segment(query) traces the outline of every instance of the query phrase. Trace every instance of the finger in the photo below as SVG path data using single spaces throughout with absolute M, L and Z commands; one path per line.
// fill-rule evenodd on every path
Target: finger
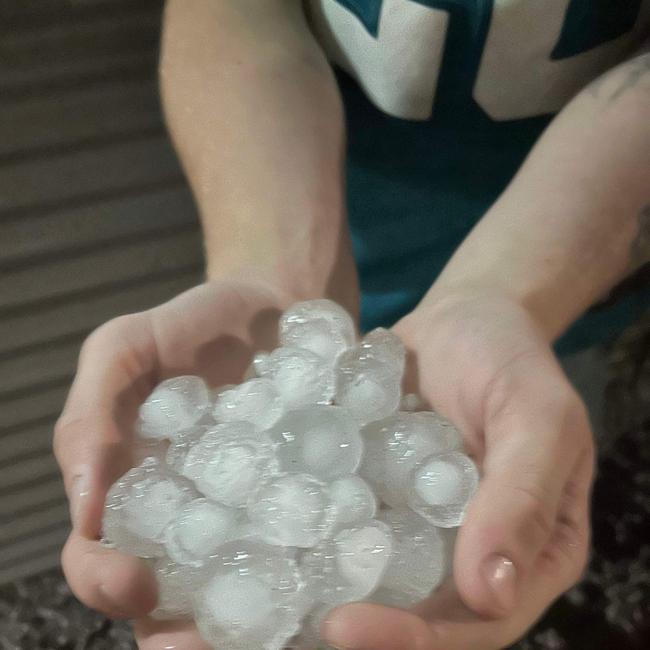
M 576 488 L 567 502 L 564 514 L 567 524 L 562 533 L 554 536 L 538 559 L 526 582 L 516 609 L 504 619 L 485 619 L 465 605 L 451 579 L 429 599 L 409 612 L 366 604 L 354 604 L 334 610 L 327 618 L 322 629 L 323 637 L 333 646 L 351 650 L 497 650 L 516 641 L 537 620 L 556 597 L 577 580 L 584 565 L 588 543 L 588 508 L 589 460 L 585 458 L 576 481 Z
M 417 608 L 417 613 L 429 621 L 434 642 L 428 650 L 495 650 L 514 643 L 538 620 L 555 599 L 575 583 L 581 575 L 585 565 L 589 541 L 588 510 L 589 489 L 591 469 L 589 460 L 586 455 L 577 468 L 575 480 L 576 487 L 563 501 L 561 512 L 562 525 L 557 527 L 548 543 L 538 556 L 526 579 L 516 608 L 504 619 L 485 619 L 466 607 L 454 584 L 449 583 Z
M 367 603 L 356 603 L 332 610 L 321 626 L 321 636 L 332 646 L 349 650 L 427 650 L 437 645 L 432 630 L 423 619 L 409 612 Z
M 157 599 L 157 588 L 154 575 L 145 562 L 137 558 L 104 548 L 96 541 L 88 540 L 73 531 L 66 544 L 62 554 L 62 564 L 69 585 L 76 596 L 89 607 L 100 611 L 112 618 L 131 618 L 143 616 L 155 607 Z
M 483 619 L 463 605 L 456 592 L 453 597 L 454 603 L 448 602 L 446 612 L 449 618 L 438 618 L 427 623 L 423 618 L 411 611 L 386 608 L 368 604 L 354 604 L 335 610 L 322 627 L 323 638 L 332 646 L 349 650 L 497 650 L 516 640 L 537 617 L 523 607 L 514 615 L 503 620 Z
M 89 539 L 98 537 L 101 526 L 101 513 L 106 492 L 111 484 L 131 466 L 131 437 L 138 406 L 152 388 L 156 363 L 155 347 L 146 313 L 117 318 L 95 331 L 83 345 L 76 375 L 63 411 L 55 429 L 54 450 L 63 475 L 74 527 Z
M 333 610 L 328 616 L 321 629 L 322 636 L 332 646 L 349 650 L 496 650 L 514 642 L 537 620 L 556 597 L 577 581 L 584 567 L 589 543 L 589 489 L 593 467 L 593 455 L 589 451 L 580 458 L 570 482 L 571 489 L 565 491 L 559 511 L 559 525 L 538 557 L 526 578 L 516 609 L 503 619 L 485 619 L 466 606 L 451 579 L 429 599 L 410 612 L 362 603 L 350 605 Z
M 471 503 L 459 535 L 454 562 L 454 576 L 463 600 L 480 615 L 503 617 L 513 610 L 522 597 L 522 585 L 542 550 L 554 533 L 560 504 L 568 481 L 577 463 L 589 430 L 584 409 L 550 354 L 533 359 L 523 358 L 504 369 L 490 387 L 490 393 L 486 395 L 484 416 L 486 453 L 483 462 L 483 477 L 477 494 Z
M 172 648 L 176 650 L 211 650 L 212 646 L 206 643 L 201 637 L 192 621 L 159 621 L 148 618 L 144 618 L 134 621 L 134 630 L 138 643 L 139 650 L 160 650 L 164 648 Z

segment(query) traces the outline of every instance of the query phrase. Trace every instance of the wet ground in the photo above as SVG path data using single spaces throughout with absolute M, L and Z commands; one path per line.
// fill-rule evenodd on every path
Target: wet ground
M 556 603 L 547 614 L 513 650 L 647 650 L 650 645 L 650 317 L 628 330 L 610 353 L 610 377 L 606 399 L 607 434 L 600 446 L 598 473 L 593 495 L 593 550 L 590 565 L 583 581 Z M 130 650 L 135 648 L 128 623 L 112 622 L 84 607 L 72 596 L 59 571 L 50 572 L 0 589 L 0 649 L 5 650 Z

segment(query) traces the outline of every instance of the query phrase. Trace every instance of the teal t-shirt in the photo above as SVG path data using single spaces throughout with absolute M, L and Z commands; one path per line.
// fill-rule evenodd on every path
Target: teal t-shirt
M 314 31 L 336 67 L 346 111 L 348 131 L 347 174 L 349 219 L 362 287 L 362 324 L 365 329 L 392 323 L 416 305 L 466 235 L 505 188 L 556 111 L 592 79 L 630 55 L 650 29 L 650 0 L 546 0 L 540 3 L 529 0 L 313 0 L 308 4 Z M 607 309 L 591 309 L 557 344 L 563 353 L 612 337 L 650 304 L 650 291 L 636 291 Z

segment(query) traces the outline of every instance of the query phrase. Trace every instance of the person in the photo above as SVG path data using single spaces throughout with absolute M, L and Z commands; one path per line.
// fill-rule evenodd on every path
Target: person
M 95 331 L 82 347 L 77 374 L 55 432 L 55 452 L 63 471 L 74 526 L 63 553 L 63 567 L 73 591 L 83 602 L 112 616 L 133 618 L 141 650 L 205 648 L 192 623 L 156 622 L 146 616 L 156 603 L 156 584 L 145 563 L 100 546 L 101 514 L 107 487 L 133 463 L 131 433 L 138 406 L 159 379 L 182 373 L 204 374 L 214 385 L 238 381 L 255 350 L 272 347 L 278 313 L 295 301 L 327 295 L 361 318 L 362 329 L 392 323 L 410 352 L 409 383 L 459 427 L 482 472 L 482 482 L 459 534 L 452 581 L 411 612 L 360 603 L 336 609 L 325 620 L 321 634 L 334 647 L 358 650 L 490 650 L 515 641 L 582 572 L 589 546 L 589 494 L 595 456 L 587 410 L 559 364 L 553 345 L 589 345 L 648 300 L 643 290 L 630 293 L 619 312 L 591 312 L 567 337 L 559 338 L 582 314 L 648 258 L 646 248 L 650 218 L 650 56 L 641 50 L 650 26 L 649 2 L 626 3 L 553 0 L 544 3 L 401 0 L 329 0 L 266 2 L 251 0 L 168 0 L 160 66 L 163 101 L 169 128 L 196 198 L 204 230 L 208 281 L 153 310 L 116 318 Z

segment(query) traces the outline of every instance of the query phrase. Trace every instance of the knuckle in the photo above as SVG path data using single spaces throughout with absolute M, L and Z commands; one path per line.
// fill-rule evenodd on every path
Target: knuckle
M 81 600 L 85 600 L 84 587 L 84 583 L 79 584 L 78 577 L 78 572 L 74 570 L 80 565 L 84 558 L 80 556 L 78 547 L 71 533 L 64 545 L 61 554 L 61 566 L 67 582 L 73 590 L 76 596 Z M 86 572 L 82 572 L 82 575 L 87 577 Z
M 71 419 L 67 419 L 65 415 L 62 415 L 55 424 L 52 442 L 52 449 L 55 458 L 64 475 L 71 470 L 71 465 L 74 465 L 75 461 L 83 457 L 82 448 L 85 449 L 85 441 L 80 433 L 91 430 L 91 424 L 84 419 L 79 418 Z
M 555 523 L 555 514 L 546 497 L 543 491 L 523 485 L 512 486 L 513 493 L 515 493 L 519 502 L 519 510 L 526 527 L 529 532 L 534 538 L 547 539 L 552 535 Z
M 567 583 L 566 588 L 571 587 L 581 579 L 584 574 L 589 562 L 590 532 L 588 526 L 584 531 L 576 530 L 571 530 L 564 542 L 564 553 L 568 560 L 568 568 L 566 572 L 567 578 Z
M 569 572 L 570 586 L 578 582 L 582 577 L 586 571 L 589 559 L 588 551 L 586 547 L 580 549 L 572 566 L 572 570 Z
M 106 322 L 97 328 L 87 337 L 82 345 L 80 357 L 83 359 L 92 350 L 103 346 L 112 344 L 123 339 L 128 329 L 132 326 L 136 314 L 127 314 L 118 316 Z
M 585 550 L 578 553 L 574 552 L 564 552 L 566 560 L 561 563 L 561 571 L 558 590 L 559 593 L 563 593 L 571 588 L 581 580 L 587 567 L 588 561 L 588 552 Z
M 558 396 L 552 406 L 560 419 L 560 425 L 559 430 L 562 435 L 561 441 L 564 448 L 570 447 L 574 448 L 578 447 L 587 452 L 593 453 L 594 444 L 589 412 L 584 402 L 573 387 L 569 386 Z
M 60 466 L 62 466 L 63 458 L 63 445 L 66 438 L 66 425 L 60 417 L 55 424 L 53 436 L 53 451 L 55 458 Z
M 94 609 L 98 609 L 98 604 L 97 600 L 94 596 L 95 591 L 95 576 L 87 570 L 87 554 L 79 550 L 71 536 L 63 547 L 61 555 L 61 566 L 67 582 L 76 598 L 82 602 L 87 606 Z

